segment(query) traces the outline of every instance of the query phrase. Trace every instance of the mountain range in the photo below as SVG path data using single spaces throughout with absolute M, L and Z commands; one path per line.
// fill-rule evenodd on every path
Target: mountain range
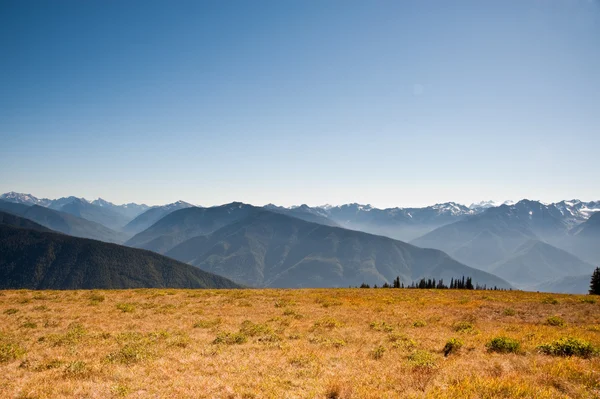
M 206 272 L 194 267 L 151 252 L 92 240 L 79 238 L 48 231 L 40 225 L 33 225 L 26 219 L 0 213 L 0 289 L 26 288 L 31 289 L 104 289 L 161 287 L 180 288 L 238 288 L 238 285 L 225 278 Z
M 224 276 L 242 284 L 260 287 L 340 287 L 355 286 L 367 281 L 376 284 L 392 283 L 398 275 L 406 283 L 423 278 L 449 279 L 464 276 L 471 276 L 475 282 L 492 287 L 507 288 L 511 286 L 501 279 L 488 273 L 471 268 L 456 261 L 441 251 L 420 248 L 386 237 L 314 223 L 259 208 L 246 208 L 250 214 L 207 235 L 199 235 L 183 242 L 166 253 L 169 257 L 190 263 L 204 270 Z
M 306 205 L 283 207 L 271 204 L 259 207 L 238 202 L 212 207 L 198 207 L 182 201 L 155 207 L 135 204 L 116 205 L 102 199 L 91 201 L 76 197 L 65 197 L 54 200 L 37 198 L 32 195 L 11 192 L 0 196 L 0 210 L 25 218 L 46 228 L 70 235 L 118 243 L 163 254 L 192 264 L 204 270 L 222 274 L 242 284 L 261 286 L 341 286 L 390 282 L 390 270 L 408 282 L 423 277 L 442 278 L 459 277 L 456 273 L 463 266 L 474 277 L 474 271 L 483 272 L 482 279 L 520 288 L 561 290 L 560 284 L 565 284 L 564 290 L 573 289 L 571 277 L 587 275 L 600 258 L 600 201 L 566 200 L 551 204 L 528 200 L 498 204 L 488 201 L 467 206 L 451 202 L 419 208 L 395 208 L 379 209 L 368 205 L 354 204 L 312 207 Z M 437 263 L 417 253 L 422 248 L 434 249 L 452 261 Z

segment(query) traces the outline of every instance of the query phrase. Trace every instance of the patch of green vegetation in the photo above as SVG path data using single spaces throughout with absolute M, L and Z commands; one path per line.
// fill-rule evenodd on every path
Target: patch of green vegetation
M 295 304 L 294 302 L 288 299 L 280 299 L 276 301 L 275 302 L 274 306 L 277 308 L 283 308 L 291 306 Z
M 240 332 L 223 332 L 219 333 L 213 342 L 213 344 L 227 344 L 225 345 L 242 344 L 247 341 L 247 336 Z
M 3 313 L 7 315 L 11 315 L 15 314 L 19 311 L 18 309 L 10 308 L 6 310 Z
M 568 357 L 573 356 L 588 358 L 599 354 L 599 349 L 594 347 L 590 342 L 578 338 L 570 337 L 564 337 L 552 342 L 541 345 L 537 348 L 540 352 L 547 355 Z
M 386 351 L 386 349 L 384 346 L 380 345 L 379 345 L 371 351 L 371 357 L 376 360 L 377 360 L 381 359 Z
M 505 353 L 518 353 L 520 350 L 520 343 L 516 340 L 511 338 L 505 337 L 495 337 L 489 341 L 486 345 L 488 352 Z
M 302 319 L 303 317 L 303 315 L 299 313 L 292 309 L 288 309 L 285 309 L 283 313 L 284 316 L 289 316 L 295 319 Z
M 54 346 L 74 345 L 80 342 L 80 341 L 87 333 L 86 329 L 79 323 L 71 323 L 68 328 L 67 332 L 64 334 L 52 334 L 48 336 L 45 340 L 49 342 Z
M 590 296 L 585 296 L 587 297 L 580 298 L 580 302 L 590 304 L 595 304 L 597 302 L 596 299 Z
M 347 345 L 347 343 L 344 339 L 340 338 L 333 338 L 321 336 L 314 336 L 309 338 L 309 342 L 314 344 L 318 344 L 326 346 L 330 346 L 336 348 L 338 348 L 343 347 Z
M 451 339 L 447 341 L 443 349 L 444 355 L 447 356 L 451 354 L 454 354 L 460 351 L 464 344 L 463 343 L 460 339 L 455 338 L 451 338 Z
M 344 325 L 342 322 L 336 319 L 331 317 L 326 317 L 328 318 L 323 318 L 319 320 L 314 323 L 314 327 L 316 328 L 320 327 L 330 329 L 341 327 Z
M 8 362 L 19 358 L 23 356 L 26 352 L 19 344 L 10 339 L 6 336 L 0 334 L 0 363 Z
M 23 322 L 22 327 L 25 328 L 33 329 L 37 328 L 37 324 L 36 323 L 31 321 L 28 321 L 24 323 Z
M 507 308 L 503 310 L 503 314 L 506 316 L 512 316 L 516 315 L 516 311 L 512 308 Z
M 208 320 L 198 320 L 198 321 L 194 323 L 193 327 L 196 328 L 202 328 L 204 329 L 211 328 L 219 326 L 222 322 L 222 318 L 214 318 L 216 319 Z
M 428 324 L 424 321 L 422 320 L 418 320 L 414 322 L 412 326 L 416 328 L 419 328 L 424 327 Z
M 131 313 L 135 311 L 135 305 L 131 303 L 118 303 L 116 306 L 117 309 L 125 313 Z
M 416 347 L 417 343 L 413 339 L 409 338 L 403 334 L 397 332 L 393 332 L 388 335 L 388 340 L 392 343 L 391 346 L 396 349 L 412 349 Z
M 369 324 L 370 328 L 376 331 L 391 332 L 394 330 L 393 326 L 392 326 L 384 321 L 374 321 Z
M 561 327 L 565 325 L 565 321 L 560 317 L 555 315 L 556 316 L 551 316 L 546 319 L 546 324 L 550 325 L 551 326 L 556 326 Z
M 437 367 L 436 359 L 434 355 L 428 351 L 422 350 L 417 350 L 413 352 L 408 356 L 408 363 L 414 368 L 432 369 Z
M 469 333 L 474 331 L 474 326 L 471 322 L 467 321 L 460 321 L 453 324 L 452 329 L 457 332 L 464 333 Z
M 545 297 L 542 301 L 543 304 L 553 304 L 551 305 L 559 304 L 559 302 L 556 298 L 552 297 Z
M 137 363 L 155 356 L 155 351 L 152 346 L 156 341 L 157 339 L 164 338 L 159 334 L 150 335 L 146 336 L 140 333 L 132 332 L 120 333 L 116 338 L 120 348 L 116 351 L 111 353 L 107 356 L 107 360 L 112 363 L 130 364 Z

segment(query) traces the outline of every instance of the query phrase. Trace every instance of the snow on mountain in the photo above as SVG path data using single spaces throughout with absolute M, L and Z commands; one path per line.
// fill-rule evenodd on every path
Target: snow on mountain
M 0 199 L 5 201 L 24 204 L 27 205 L 33 205 L 48 206 L 51 201 L 46 198 L 42 199 L 38 199 L 38 198 L 30 194 L 26 194 L 13 192 L 8 192 L 0 196 Z

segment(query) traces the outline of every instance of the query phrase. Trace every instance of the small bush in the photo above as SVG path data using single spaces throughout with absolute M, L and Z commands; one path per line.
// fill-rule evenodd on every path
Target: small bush
M 18 311 L 18 309 L 10 308 L 6 310 L 3 313 L 7 315 L 12 315 L 17 313 Z
M 472 323 L 467 321 L 460 321 L 453 324 L 452 329 L 457 332 L 471 332 L 475 329 Z
M 273 333 L 273 330 L 267 324 L 254 323 L 248 320 L 242 322 L 240 329 L 240 333 L 246 336 L 251 337 L 263 335 L 269 335 Z
M 596 303 L 596 299 L 590 296 L 587 296 L 580 299 L 580 302 L 590 304 L 594 304 Z
M 559 303 L 560 302 L 556 299 L 552 297 L 547 297 L 542 300 L 543 305 L 544 304 L 550 304 L 554 305 Z
M 388 335 L 389 342 L 390 341 L 393 348 L 408 349 L 413 349 L 418 344 L 413 340 L 400 333 L 393 332 Z
M 453 353 L 457 353 L 462 347 L 464 343 L 460 340 L 456 338 L 450 338 L 452 339 L 448 340 L 443 349 L 444 355 L 447 356 Z
M 28 328 L 33 329 L 37 328 L 37 324 L 36 323 L 31 321 L 26 321 L 28 322 L 23 323 L 22 327 L 24 328 Z
M 504 308 L 503 314 L 506 316 L 512 316 L 516 315 L 516 311 L 512 308 L 506 308 L 505 310 Z
M 599 350 L 593 346 L 590 342 L 576 338 L 569 337 L 565 337 L 547 344 L 540 345 L 537 349 L 544 354 L 554 356 L 574 356 L 588 358 L 598 354 Z
M 374 322 L 371 322 L 369 325 L 370 328 L 376 331 L 391 332 L 393 331 L 393 327 L 385 322 L 385 321 L 376 322 L 378 321 Z
M 195 323 L 194 323 L 193 327 L 196 328 L 202 328 L 204 329 L 209 328 L 216 327 L 220 325 L 222 321 L 220 317 L 215 319 L 209 320 L 200 320 Z
M 227 345 L 242 344 L 246 342 L 248 338 L 244 334 L 239 332 L 235 333 L 229 332 L 223 332 L 218 334 L 212 344 L 225 344 Z
M 417 328 L 424 327 L 427 325 L 425 321 L 422 320 L 418 320 L 413 323 L 413 327 Z
M 384 346 L 380 345 L 374 349 L 371 353 L 371 357 L 376 360 L 378 360 L 382 358 L 386 350 L 386 349 Z
M 131 313 L 135 311 L 135 305 L 134 305 L 130 303 L 118 303 L 116 306 L 117 309 L 120 310 L 125 313 Z
M 546 323 L 547 324 L 551 326 L 557 326 L 561 327 L 565 325 L 565 323 L 563 319 L 561 317 L 557 316 L 551 316 L 547 318 Z
M 408 362 L 412 367 L 417 368 L 423 368 L 430 369 L 436 367 L 436 361 L 435 356 L 431 353 L 427 351 L 422 350 L 418 350 L 408 355 Z
M 518 353 L 520 350 L 520 343 L 516 340 L 511 338 L 505 337 L 496 337 L 486 344 L 486 346 L 489 352 L 504 353 Z
M 321 327 L 331 329 L 338 327 L 342 327 L 343 323 L 334 318 L 328 317 L 330 318 L 325 318 L 321 319 L 314 323 L 314 327 Z

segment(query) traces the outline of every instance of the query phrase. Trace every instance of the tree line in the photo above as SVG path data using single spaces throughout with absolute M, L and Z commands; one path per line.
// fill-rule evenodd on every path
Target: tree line
M 489 287 L 486 285 L 473 284 L 472 278 L 463 276 L 459 278 L 452 278 L 449 284 L 446 284 L 443 279 L 436 280 L 435 278 L 431 279 L 432 278 L 427 279 L 423 278 L 418 281 L 413 281 L 409 284 L 405 285 L 398 276 L 393 281 L 391 285 L 386 282 L 380 287 L 375 284 L 371 287 L 368 283 L 363 283 L 357 288 L 385 288 L 430 289 L 455 289 L 478 290 L 504 290 L 497 287 L 498 286 Z

